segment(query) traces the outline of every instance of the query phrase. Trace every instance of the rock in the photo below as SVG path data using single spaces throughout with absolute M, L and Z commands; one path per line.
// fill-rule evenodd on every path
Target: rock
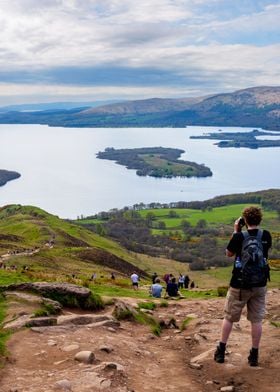
M 234 391 L 234 386 L 224 386 L 226 387 L 222 387 L 221 386 L 220 391 L 225 392 L 229 392 Z
M 106 320 L 94 323 L 88 325 L 88 328 L 106 327 L 108 327 L 107 329 L 111 331 L 112 332 L 116 332 L 116 328 L 120 327 L 120 322 L 112 319 L 113 320 Z M 109 329 L 110 328 L 112 329 Z
M 130 305 L 125 303 L 125 302 L 118 300 L 115 304 L 115 306 L 112 314 L 117 320 L 128 319 L 133 319 L 133 316 L 137 315 L 137 310 Z
M 78 360 L 76 361 L 81 362 L 87 364 L 92 364 L 94 362 L 95 358 L 95 356 L 93 352 L 91 351 L 80 351 L 82 352 L 78 352 L 75 356 L 75 360 Z
M 194 363 L 190 362 L 189 366 L 193 369 L 199 370 L 202 369 L 203 365 L 198 363 Z
M 36 318 L 32 318 L 28 321 L 26 322 L 25 326 L 28 327 L 37 327 L 48 326 L 52 326 L 57 324 L 57 319 L 54 317 L 40 317 Z
M 56 346 L 57 344 L 57 342 L 53 340 L 48 340 L 47 344 L 49 345 L 47 346 L 53 347 L 51 346 Z
M 62 351 L 67 352 L 73 351 L 79 349 L 79 345 L 77 344 L 73 344 L 71 345 L 70 345 L 62 347 Z
M 7 323 L 3 326 L 3 329 L 19 329 L 25 327 L 27 322 L 28 323 L 31 319 L 31 316 L 29 315 L 24 315 L 15 320 Z
M 122 371 L 124 370 L 124 366 L 121 365 L 117 363 L 111 362 L 107 362 L 103 363 L 103 369 L 108 371 L 111 370 L 115 370 Z
M 100 386 L 101 389 L 106 389 L 111 387 L 111 380 L 107 379 L 105 379 L 101 381 Z
M 62 379 L 64 380 L 57 381 L 54 385 L 55 390 L 56 389 L 60 389 L 66 391 L 70 391 L 72 390 L 72 386 L 70 381 L 66 379 Z
M 214 351 L 213 347 L 212 349 L 206 351 L 198 355 L 190 360 L 191 363 L 197 363 L 206 359 L 211 355 L 212 355 Z
M 50 298 L 60 298 L 62 304 L 71 302 L 72 304 L 77 302 L 77 306 L 83 308 L 86 301 L 91 295 L 91 291 L 85 287 L 67 283 L 36 282 L 32 283 L 29 282 L 27 283 L 12 284 L 7 286 L 2 286 L 2 291 L 15 291 L 13 290 L 22 291 L 33 292 L 45 297 Z
M 63 315 L 58 317 L 57 320 L 57 325 L 73 324 L 74 325 L 84 325 L 91 324 L 104 321 L 114 321 L 113 317 L 112 316 L 104 315 L 99 316 L 97 315 L 88 314 L 84 315 Z
M 98 349 L 101 351 L 103 351 L 107 353 L 111 353 L 113 350 L 113 348 L 111 347 L 106 346 L 102 346 Z
M 115 333 L 117 332 L 115 328 L 111 327 L 109 327 L 106 329 L 110 332 Z

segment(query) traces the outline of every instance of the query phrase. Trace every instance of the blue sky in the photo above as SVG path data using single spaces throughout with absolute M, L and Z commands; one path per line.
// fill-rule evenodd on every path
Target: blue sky
M 142 0 L 138 2 L 130 0 L 0 0 L 0 106 L 16 103 L 126 99 L 139 99 L 155 97 L 182 97 L 204 95 L 263 85 L 279 85 L 280 67 L 280 0 Z

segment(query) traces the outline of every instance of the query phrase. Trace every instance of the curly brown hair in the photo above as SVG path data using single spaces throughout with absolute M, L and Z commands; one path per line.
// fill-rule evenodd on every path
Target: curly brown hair
M 243 210 L 242 215 L 246 222 L 249 226 L 256 225 L 256 226 L 259 225 L 262 219 L 262 212 L 261 208 L 253 206 L 249 207 L 248 207 Z

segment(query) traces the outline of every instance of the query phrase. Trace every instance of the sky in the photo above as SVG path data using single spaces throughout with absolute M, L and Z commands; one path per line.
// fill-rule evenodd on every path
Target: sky
M 280 84 L 280 0 L 67 0 L 0 0 L 0 105 L 65 101 L 84 101 L 117 100 L 199 96 L 257 86 L 272 86 Z

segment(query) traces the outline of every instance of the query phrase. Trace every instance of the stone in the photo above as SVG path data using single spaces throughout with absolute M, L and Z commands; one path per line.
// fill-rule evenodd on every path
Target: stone
M 113 317 L 111 316 L 105 315 L 101 315 L 101 316 L 89 314 L 84 314 L 86 315 L 63 315 L 58 317 L 57 320 L 57 325 L 73 324 L 74 325 L 85 325 L 106 321 L 114 321 Z
M 66 391 L 72 391 L 72 386 L 70 381 L 66 379 L 62 379 L 64 380 L 57 381 L 54 385 L 55 390 L 56 389 L 60 389 Z
M 234 386 L 224 386 L 226 387 L 222 387 L 221 386 L 220 391 L 225 392 L 230 392 L 234 391 Z
M 111 370 L 124 371 L 124 366 L 118 363 L 112 362 L 104 362 L 103 365 L 103 369 L 109 371 Z
M 49 339 L 51 340 L 48 340 L 47 344 L 49 345 L 47 346 L 53 347 L 51 346 L 56 346 L 57 344 L 57 342 L 53 340 Z
M 199 370 L 202 369 L 203 365 L 202 364 L 190 362 L 189 366 L 193 369 Z
M 109 354 L 110 353 L 114 350 L 112 349 L 114 348 L 106 346 L 102 346 L 98 349 L 101 351 L 105 352 Z
M 95 358 L 95 356 L 93 352 L 91 351 L 79 351 L 75 356 L 75 360 L 79 362 L 81 362 L 87 364 L 92 364 L 94 362 Z
M 37 318 L 32 318 L 27 321 L 25 325 L 27 327 L 37 327 L 48 326 L 52 326 L 57 324 L 57 319 L 54 317 L 39 317 Z
M 214 351 L 214 348 L 211 349 L 206 351 L 198 355 L 190 360 L 191 363 L 197 363 L 206 359 L 211 355 L 211 357 Z
M 62 347 L 62 351 L 67 352 L 68 352 L 72 351 L 77 350 L 79 349 L 79 345 L 77 344 L 73 344 L 71 345 L 70 345 Z

